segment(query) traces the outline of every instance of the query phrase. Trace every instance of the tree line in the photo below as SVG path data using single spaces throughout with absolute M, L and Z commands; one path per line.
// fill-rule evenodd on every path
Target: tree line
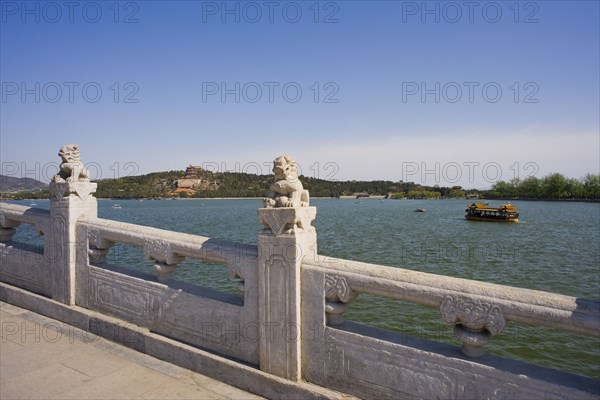
M 493 185 L 491 190 L 485 192 L 486 197 L 493 198 L 534 199 L 561 200 L 559 199 L 581 199 L 596 200 L 600 199 L 600 174 L 588 174 L 584 177 L 580 179 L 568 178 L 558 173 L 554 173 L 541 178 L 532 176 L 522 180 L 518 179 L 514 179 L 510 181 L 501 181 L 497 182 Z

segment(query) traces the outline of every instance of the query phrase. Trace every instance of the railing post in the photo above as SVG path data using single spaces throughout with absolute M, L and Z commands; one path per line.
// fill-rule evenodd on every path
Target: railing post
M 298 180 L 295 162 L 289 157 L 278 157 L 274 164 L 275 181 L 271 186 L 272 193 L 265 200 L 265 207 L 258 210 L 259 221 L 266 227 L 258 234 L 258 290 L 259 298 L 258 307 L 260 338 L 260 367 L 263 371 L 295 381 L 301 380 L 301 364 L 301 263 L 316 256 L 316 230 L 310 225 L 316 216 L 316 207 L 308 207 L 308 191 L 302 189 L 302 185 Z
M 50 187 L 51 194 L 50 205 L 50 229 L 45 239 L 44 257 L 50 264 L 52 280 L 52 299 L 70 305 L 75 305 L 75 277 L 76 259 L 78 251 L 88 251 L 79 248 L 76 235 L 77 221 L 83 215 L 97 217 L 97 201 L 93 194 L 96 190 L 98 184 L 89 182 L 89 176 L 79 158 L 79 147 L 75 145 L 67 145 L 62 147 L 59 153 L 62 159 L 59 173 L 53 177 Z
M 259 219 L 269 227 L 259 233 L 258 240 L 259 319 L 260 334 L 260 366 L 263 371 L 296 381 L 301 378 L 301 325 L 301 302 L 300 273 L 302 261 L 313 257 L 316 252 L 316 231 L 309 223 L 316 217 L 316 207 L 296 208 L 259 208 Z M 292 224 L 297 219 L 307 221 L 303 229 L 292 229 L 288 232 L 276 229 L 288 222 Z

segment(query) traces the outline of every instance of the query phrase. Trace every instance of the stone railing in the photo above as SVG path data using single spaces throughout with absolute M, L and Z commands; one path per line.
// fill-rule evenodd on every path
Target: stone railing
M 595 337 L 600 337 L 600 304 L 593 301 L 550 293 L 437 275 L 346 260 L 327 258 L 327 262 L 310 262 L 303 265 L 302 271 L 304 316 L 304 354 L 311 354 L 305 360 L 303 373 L 310 381 L 360 396 L 382 398 L 429 397 L 450 398 L 539 398 L 543 395 L 552 398 L 586 398 L 585 391 L 597 392 L 599 382 L 484 354 L 484 346 L 496 335 L 500 334 L 508 321 L 561 329 Z M 407 340 L 407 336 L 343 320 L 343 315 L 349 303 L 362 293 L 409 302 L 439 309 L 442 320 L 447 324 L 452 324 L 457 337 L 462 343 L 462 355 L 450 346 L 431 341 Z M 323 327 L 322 341 L 311 340 L 315 335 L 314 326 Z M 568 393 L 562 385 L 578 386 L 582 391 Z
M 457 337 L 463 342 L 463 351 L 467 356 L 476 357 L 483 354 L 483 347 L 492 337 L 501 333 L 507 321 L 560 329 L 600 338 L 599 302 L 534 290 L 512 287 L 397 268 L 385 267 L 366 263 L 330 258 L 326 262 L 307 264 L 308 268 L 327 272 L 325 291 L 330 325 L 339 325 L 344 321 L 340 316 L 345 308 L 336 303 L 348 303 L 359 293 L 366 293 L 432 307 L 439 308 L 444 323 L 455 325 Z M 465 339 L 465 332 L 469 333 Z
M 1 248 L 0 259 L 2 266 L 0 270 L 0 278 L 1 282 L 7 282 L 43 295 L 50 296 L 53 291 L 53 284 L 54 280 L 46 262 L 54 257 L 52 245 L 48 243 L 43 246 L 39 246 L 22 243 L 16 243 L 11 240 L 17 228 L 21 223 L 30 224 L 41 234 L 45 234 L 46 239 L 51 228 L 49 211 L 45 210 L 5 203 L 0 203 L 0 244 Z
M 51 185 L 50 211 L 4 203 L 0 204 L 0 298 L 103 334 L 90 320 L 107 324 L 122 321 L 137 327 L 136 337 L 146 339 L 127 344 L 142 351 L 216 377 L 249 390 L 272 397 L 325 398 L 346 397 L 338 392 L 366 398 L 599 398 L 599 381 L 484 353 L 485 345 L 496 335 L 500 335 L 508 321 L 559 329 L 596 337 L 600 336 L 600 303 L 579 298 L 338 259 L 324 259 L 317 254 L 315 229 L 311 225 L 317 209 L 308 205 L 308 193 L 298 186 L 283 194 L 279 192 L 287 183 L 275 182 L 275 191 L 258 211 L 259 222 L 265 227 L 258 234 L 257 247 L 98 218 L 94 184 L 60 175 Z M 346 306 L 362 292 L 439 309 L 441 321 L 453 325 L 463 349 L 432 341 L 412 340 L 401 334 L 345 320 Z M 240 296 L 172 280 L 172 272 L 186 258 L 222 264 L 239 283 Z M 135 271 L 124 265 L 111 265 L 106 258 L 112 246 L 119 243 L 139 247 L 146 258 L 154 262 L 155 275 Z M 31 224 L 44 235 L 43 249 L 11 240 L 20 223 Z M 277 158 L 274 170 L 276 177 L 289 172 L 289 158 Z M 42 301 L 52 306 L 35 306 Z M 113 333 L 104 335 L 119 341 Z
M 87 308 L 114 316 L 173 338 L 257 365 L 259 361 L 258 341 L 240 340 L 241 328 L 256 325 L 258 319 L 257 298 L 257 247 L 142 226 L 89 217 L 80 218 L 78 225 L 78 244 L 84 250 L 78 258 L 76 304 Z M 243 294 L 242 298 L 222 292 L 174 281 L 170 277 L 177 265 L 186 258 L 223 264 L 228 268 L 230 278 L 241 280 L 239 286 Z M 111 246 L 118 242 L 142 248 L 145 258 L 153 260 L 156 277 L 141 273 L 136 273 L 106 264 L 106 256 Z

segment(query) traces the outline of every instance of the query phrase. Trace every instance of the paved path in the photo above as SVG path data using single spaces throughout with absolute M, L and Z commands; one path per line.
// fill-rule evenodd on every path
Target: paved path
M 258 399 L 262 398 L 205 376 L 151 357 L 71 326 L 0 301 L 0 400 L 19 399 Z

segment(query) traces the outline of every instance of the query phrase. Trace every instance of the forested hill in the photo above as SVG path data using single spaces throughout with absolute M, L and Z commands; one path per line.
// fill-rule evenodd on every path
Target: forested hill
M 44 183 L 29 177 L 15 177 L 3 175 L 0 175 L 0 192 L 19 191 L 24 191 L 42 189 L 47 187 L 48 185 Z
M 98 182 L 97 198 L 146 198 L 172 196 L 181 197 L 218 198 L 237 197 L 264 197 L 269 191 L 269 187 L 273 179 L 273 175 L 258 175 L 232 172 L 218 173 L 203 171 L 200 177 L 207 182 L 214 183 L 213 188 L 200 189 L 192 191 L 177 192 L 177 179 L 183 179 L 184 171 L 171 171 L 138 176 L 126 177 L 118 179 L 104 180 Z M 301 176 L 301 180 L 305 189 L 309 190 L 312 197 L 335 197 L 360 193 L 367 193 L 371 195 L 386 195 L 391 192 L 404 192 L 418 188 L 428 189 L 413 183 L 401 183 L 389 181 L 331 181 Z M 434 188 L 447 195 L 452 188 Z
M 151 198 L 174 197 L 218 198 L 239 197 L 262 197 L 269 193 L 269 187 L 273 179 L 273 175 L 258 175 L 243 173 L 228 172 L 220 173 L 204 171 L 197 177 L 205 183 L 194 189 L 182 190 L 178 186 L 178 180 L 184 179 L 184 171 L 167 171 L 98 181 L 97 198 Z M 312 197 L 328 197 L 351 196 L 358 194 L 379 195 L 387 195 L 392 192 L 397 197 L 435 197 L 446 196 L 461 197 L 466 194 L 458 187 L 451 188 L 422 186 L 414 183 L 395 182 L 382 180 L 374 181 L 330 181 L 309 177 L 301 176 L 300 179 L 305 189 L 309 190 Z M 48 189 L 35 192 L 28 191 L 8 193 L 3 193 L 2 198 L 49 198 Z
M 435 187 L 425 186 L 410 182 L 395 182 L 383 180 L 371 181 L 330 181 L 303 176 L 299 177 L 305 188 L 309 190 L 312 197 L 328 197 L 351 196 L 367 194 L 371 196 L 388 195 L 393 198 L 465 198 L 532 199 L 548 199 L 553 200 L 576 199 L 600 200 L 600 175 L 590 174 L 581 179 L 567 178 L 557 173 L 541 178 L 530 177 L 524 180 L 500 181 L 495 183 L 490 190 L 463 189 L 459 186 L 447 187 Z M 196 177 L 201 183 L 193 187 L 184 189 L 182 184 L 185 175 L 184 171 L 167 171 L 98 181 L 97 198 L 152 198 L 175 197 L 218 198 L 241 197 L 264 197 L 269 191 L 269 187 L 273 179 L 273 175 L 258 175 L 243 173 L 228 172 L 222 173 L 203 171 Z M 28 190 L 19 192 L 3 190 L 1 199 L 38 198 L 49 198 L 48 188 L 35 191 Z

